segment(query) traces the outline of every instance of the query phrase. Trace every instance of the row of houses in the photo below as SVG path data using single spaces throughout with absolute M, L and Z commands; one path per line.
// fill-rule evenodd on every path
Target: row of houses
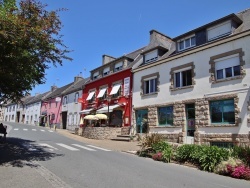
M 123 134 L 149 133 L 161 133 L 168 141 L 180 143 L 189 143 L 227 146 L 233 144 L 240 144 L 249 145 L 250 141 L 250 30 L 250 8 L 239 13 L 226 16 L 176 37 L 172 38 L 155 30 L 151 30 L 148 45 L 117 58 L 107 55 L 102 56 L 102 65 L 90 71 L 90 78 L 75 77 L 73 82 L 60 88 L 52 86 L 49 92 L 24 99 L 25 108 L 21 108 L 16 104 L 8 104 L 4 113 L 4 120 L 21 122 L 31 124 L 58 124 L 61 128 L 73 130 L 83 124 L 88 124 L 83 118 L 90 114 L 106 114 L 109 120 L 103 123 L 111 127 L 120 128 Z

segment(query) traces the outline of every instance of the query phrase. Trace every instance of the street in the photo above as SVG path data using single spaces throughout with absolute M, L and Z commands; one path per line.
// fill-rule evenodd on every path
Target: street
M 249 188 L 250 182 L 222 176 L 175 164 L 168 164 L 126 153 L 115 151 L 87 143 L 85 143 L 63 136 L 53 129 L 42 127 L 13 123 L 3 123 L 8 126 L 6 143 L 0 142 L 0 187 L 48 187 L 87 188 L 125 188 L 129 187 L 156 188 L 179 188 L 183 187 L 202 188 Z

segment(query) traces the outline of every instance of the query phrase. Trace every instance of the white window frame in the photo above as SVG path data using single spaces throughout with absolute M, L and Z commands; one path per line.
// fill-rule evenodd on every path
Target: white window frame
M 194 46 L 196 46 L 196 41 L 195 35 L 191 35 L 193 36 L 186 37 L 182 39 L 177 41 L 178 46 L 178 50 L 180 51 L 190 48 Z M 180 43 L 183 42 L 184 44 L 183 49 L 180 48 Z M 189 44 L 191 45 L 187 46 L 186 45 L 186 41 L 189 40 Z M 192 44 L 192 38 L 194 38 L 195 40 L 194 44 Z
M 146 78 L 143 80 L 144 87 L 144 89 L 143 93 L 145 94 L 150 94 L 158 92 L 157 91 L 157 83 L 158 79 L 157 76 L 152 76 L 154 77 Z M 148 81 L 149 85 L 149 92 L 147 93 L 146 90 L 146 86 Z M 154 80 L 154 84 L 155 85 L 151 86 L 151 82 L 149 81 Z M 151 87 L 153 87 L 154 88 L 152 92 L 151 91 Z
M 231 26 L 232 28 L 232 24 L 230 20 L 228 21 L 227 21 L 223 23 L 217 25 L 207 29 L 207 40 L 209 41 L 225 36 L 231 33 L 232 31 Z M 216 35 L 211 32 L 213 32 L 218 34 L 219 33 L 222 31 L 224 30 L 222 29 L 226 30 L 224 32 L 220 34 L 215 36 Z M 213 36 L 210 36 L 211 35 Z
M 190 70 L 191 70 L 191 74 L 192 72 L 192 67 L 188 67 L 174 71 L 174 84 L 175 88 L 177 88 L 185 87 L 187 86 L 183 86 L 183 81 L 182 76 L 183 78 L 183 72 Z M 177 87 L 177 84 L 176 75 L 178 73 L 180 73 L 180 85 L 181 86 Z M 192 80 L 192 74 L 191 76 L 191 82 Z
M 109 75 L 110 71 L 110 67 L 107 67 L 103 69 L 103 76 Z
M 145 62 L 146 64 L 152 62 L 156 61 L 158 58 L 158 50 L 157 49 L 155 50 L 145 54 L 144 56 Z
M 123 66 L 123 61 L 116 63 L 114 68 L 114 72 L 116 72 L 122 70 Z
M 240 66 L 240 57 L 238 52 L 237 54 L 235 54 L 221 58 L 217 59 L 214 60 L 215 64 L 215 70 L 216 80 L 222 80 L 228 78 L 230 78 L 238 76 L 240 75 L 234 75 L 233 67 L 234 68 L 236 66 Z M 232 68 L 232 76 L 230 77 L 226 77 L 226 69 L 228 68 Z M 220 70 L 224 71 L 222 72 L 223 76 L 222 78 L 218 78 L 217 70 L 218 71 Z
M 93 75 L 93 79 L 97 79 L 99 75 L 99 71 L 95 72 Z

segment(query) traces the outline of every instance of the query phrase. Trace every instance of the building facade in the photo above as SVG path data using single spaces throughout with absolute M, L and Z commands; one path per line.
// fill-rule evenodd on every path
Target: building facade
M 250 87 L 250 55 L 249 51 L 250 33 L 250 10 L 246 10 L 236 15 L 232 14 L 210 23 L 172 39 L 171 46 L 175 48 L 172 52 L 152 62 L 143 64 L 133 70 L 134 75 L 133 104 L 133 123 L 137 133 L 152 132 L 162 133 L 168 141 L 182 143 L 190 143 L 214 145 L 225 145 L 238 144 L 249 145 L 250 137 L 250 126 L 249 116 L 250 110 L 249 105 Z
M 82 108 L 82 103 L 81 103 L 77 100 L 82 97 L 82 93 L 84 86 L 89 80 L 89 78 L 84 79 L 82 76 L 77 76 L 74 78 L 74 82 L 69 88 L 62 92 L 62 128 L 65 129 L 72 131 L 75 131 L 76 128 L 79 128 L 80 120 L 80 112 Z

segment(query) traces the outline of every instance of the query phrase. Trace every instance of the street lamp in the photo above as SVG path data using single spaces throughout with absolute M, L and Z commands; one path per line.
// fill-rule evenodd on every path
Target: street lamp
M 110 124 L 110 116 L 109 109 L 109 105 L 111 101 L 111 96 L 108 95 L 107 97 L 108 107 L 108 127 Z

